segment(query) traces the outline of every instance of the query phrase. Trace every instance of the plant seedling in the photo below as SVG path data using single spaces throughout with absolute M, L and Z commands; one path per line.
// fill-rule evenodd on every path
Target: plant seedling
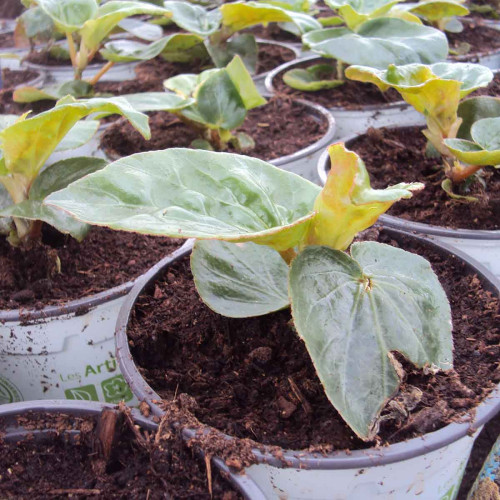
M 377 242 L 354 243 L 347 249 L 358 232 L 368 227 L 397 200 L 410 197 L 422 184 L 400 184 L 381 190 L 372 189 L 364 163 L 355 153 L 346 150 L 343 144 L 335 144 L 329 147 L 332 167 L 325 186 L 321 188 L 298 176 L 257 159 L 233 154 L 180 149 L 141 153 L 119 160 L 49 196 L 45 201 L 48 206 L 63 210 L 82 221 L 125 231 L 197 239 L 191 258 L 191 267 L 198 292 L 207 305 L 217 313 L 240 318 L 267 314 L 290 306 L 298 335 L 303 339 L 329 400 L 356 434 L 365 441 L 376 437 L 382 409 L 397 392 L 403 371 L 393 353 L 398 352 L 419 367 L 431 372 L 452 369 L 452 345 L 450 308 L 445 294 L 429 263 L 417 255 Z
M 46 167 L 46 162 L 53 152 L 70 150 L 87 143 L 97 130 L 99 122 L 95 120 L 79 121 L 92 114 L 119 114 L 125 116 L 146 138 L 150 135 L 147 116 L 133 109 L 126 100 L 121 98 L 105 99 L 92 99 L 85 101 L 75 101 L 72 97 L 67 97 L 56 104 L 54 108 L 31 118 L 26 114 L 20 117 L 16 115 L 0 115 L 0 208 L 0 230 L 9 234 L 9 241 L 16 246 L 27 246 L 40 240 L 42 222 L 46 222 L 61 232 L 69 234 L 79 240 L 83 239 L 89 227 L 73 219 L 62 212 L 42 205 L 43 198 L 52 192 L 66 186 L 73 181 L 87 174 L 102 168 L 107 163 L 100 159 L 88 157 L 68 158 Z
M 377 70 L 373 68 L 360 66 L 350 66 L 345 73 L 352 80 L 375 83 L 382 91 L 392 88 L 396 89 L 404 100 L 425 116 L 427 127 L 423 132 L 435 150 L 441 154 L 447 179 L 441 185 L 452 197 L 465 198 L 453 193 L 453 184 L 463 183 L 485 165 L 496 165 L 500 163 L 500 144 L 498 140 L 500 133 L 500 109 L 494 104 L 499 100 L 494 98 L 480 99 L 471 99 L 466 108 L 468 115 L 466 122 L 459 115 L 460 101 L 476 89 L 487 86 L 493 78 L 493 74 L 489 68 L 480 65 L 463 63 L 437 63 L 429 66 L 417 64 L 398 66 L 391 65 L 385 70 Z M 474 198 L 464 197 L 471 202 Z

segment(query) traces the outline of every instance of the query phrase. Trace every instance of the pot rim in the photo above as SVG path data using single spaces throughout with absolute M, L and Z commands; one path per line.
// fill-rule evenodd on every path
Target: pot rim
M 43 320 L 59 316 L 63 316 L 71 314 L 83 309 L 92 309 L 100 305 L 124 296 L 131 290 L 135 283 L 139 282 L 149 271 L 134 279 L 122 284 L 96 294 L 70 301 L 61 305 L 52 305 L 46 306 L 41 309 L 22 308 L 10 310 L 0 310 L 0 324 L 11 322 L 17 322 Z M 188 244 L 184 243 L 181 247 L 160 261 L 161 262 L 171 255 L 174 256 Z M 0 416 L 2 407 L 0 406 Z
M 293 153 L 267 161 L 277 167 L 284 167 L 289 163 L 294 162 L 302 158 L 310 155 L 327 146 L 334 141 L 335 131 L 335 119 L 327 109 L 322 106 L 306 100 L 298 99 L 293 100 L 308 109 L 312 114 L 326 122 L 327 128 L 322 137 L 313 143 Z M 115 161 L 121 158 L 120 156 L 110 155 L 99 145 L 100 151 L 111 161 Z M 99 130 L 103 131 L 116 122 L 112 122 L 100 127 Z M 272 94 L 262 93 L 263 97 L 268 98 L 273 98 Z
M 349 453 L 338 451 L 323 455 L 302 450 L 294 450 L 282 449 L 282 454 L 279 459 L 263 445 L 263 450 L 257 449 L 253 450 L 258 463 L 263 463 L 278 467 L 318 469 L 353 469 L 384 465 L 406 460 L 429 453 L 446 446 L 474 432 L 497 414 L 500 410 L 500 384 L 474 410 L 473 415 L 469 415 L 469 419 L 464 418 L 461 422 L 452 423 L 436 431 L 379 449 L 374 447 L 361 450 L 354 450 Z M 155 403 L 162 400 L 143 378 L 133 360 L 127 336 L 127 327 L 130 315 L 137 299 L 144 289 L 152 284 L 165 270 L 172 263 L 189 254 L 195 240 L 187 240 L 190 244 L 185 246 L 177 255 L 165 258 L 150 270 L 140 282 L 136 284 L 125 300 L 118 315 L 115 333 L 116 345 L 116 355 L 120 369 L 135 396 L 141 401 L 146 401 L 150 406 L 153 414 L 160 416 L 163 410 Z M 500 279 L 481 264 L 457 248 L 442 242 L 436 242 L 422 236 L 415 235 L 395 229 L 383 227 L 394 238 L 406 237 L 430 246 L 438 252 L 455 256 L 462 260 L 470 271 L 478 275 L 485 286 L 500 295 Z M 239 439 L 227 435 L 216 429 L 214 430 L 228 439 Z M 188 436 L 195 431 L 189 429 L 185 429 Z
M 76 416 L 80 415 L 91 416 L 98 416 L 104 408 L 115 409 L 119 406 L 109 403 L 72 400 L 34 400 L 0 405 L 0 418 L 5 418 L 10 419 L 28 412 L 33 413 L 64 413 Z M 227 474 L 229 482 L 244 495 L 247 500 L 265 500 L 265 497 L 256 483 L 247 476 L 235 473 L 220 459 L 214 456 L 213 461 L 218 469 Z M 132 416 L 135 422 L 139 424 L 148 431 L 153 431 L 158 428 L 158 424 L 151 419 L 143 416 L 139 410 L 135 408 L 131 408 Z M 21 425 L 19 432 L 7 430 L 7 437 L 11 434 L 16 439 L 21 438 L 23 434 L 33 431 L 24 431 Z
M 300 57 L 301 53 L 301 48 L 293 44 L 293 42 L 289 43 L 290 42 L 283 42 L 274 40 L 270 40 L 258 37 L 255 37 L 257 44 L 263 44 L 280 46 L 286 48 L 290 50 L 295 54 L 295 58 L 291 62 L 297 61 Z M 268 75 L 274 70 L 270 70 L 265 72 L 256 74 L 252 77 L 254 81 L 261 81 L 266 79 L 267 75 Z
M 500 240 L 500 230 L 462 229 L 455 229 L 403 219 L 399 217 L 384 214 L 379 217 L 380 223 L 384 223 L 393 228 L 404 231 L 417 232 L 441 237 L 484 240 Z M 327 167 L 329 164 L 329 155 L 326 149 L 318 159 L 317 168 L 317 172 L 320 179 L 321 185 L 325 185 L 327 174 Z M 347 147 L 354 139 L 366 134 L 353 134 L 340 139 L 336 142 L 345 143 Z M 402 128 L 408 128 L 412 125 L 396 125 L 388 127 L 382 127 L 395 129 Z M 493 73 L 500 73 L 500 69 L 495 72 Z
M 271 94 L 276 94 L 276 90 L 273 84 L 273 81 L 278 75 L 286 70 L 291 69 L 298 64 L 301 64 L 305 62 L 311 62 L 320 59 L 329 59 L 327 58 L 316 54 L 314 55 L 309 55 L 283 64 L 277 67 L 273 70 L 269 72 L 264 82 L 266 90 Z M 381 104 L 373 104 L 361 106 L 355 109 L 351 109 L 339 106 L 338 107 L 332 106 L 327 109 L 337 112 L 350 112 L 355 113 L 370 112 L 378 110 L 384 110 L 397 109 L 403 107 L 410 107 L 404 100 Z
M 45 72 L 49 74 L 55 72 L 59 72 L 66 71 L 73 74 L 73 65 L 46 65 L 34 63 L 24 60 L 23 60 L 20 66 L 35 70 Z M 106 63 L 92 63 L 85 67 L 84 73 L 92 70 L 96 71 L 102 68 Z M 132 62 L 122 62 L 116 63 L 114 67 L 121 67 L 137 65 L 138 64 L 137 60 Z

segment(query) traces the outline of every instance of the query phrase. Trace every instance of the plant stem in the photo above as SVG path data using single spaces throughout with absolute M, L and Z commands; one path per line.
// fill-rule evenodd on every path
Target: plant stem
M 289 265 L 296 256 L 297 254 L 293 248 L 289 248 L 289 249 L 279 252 L 284 261 Z
M 453 167 L 447 168 L 446 176 L 451 179 L 452 183 L 457 184 L 463 182 L 483 167 L 479 165 L 464 165 L 458 162 L 456 162 Z
M 336 68 L 337 80 L 343 81 L 345 80 L 344 69 L 344 65 L 342 61 L 337 59 L 336 62 Z
M 79 72 L 78 65 L 76 48 L 74 42 L 73 38 L 71 34 L 71 33 L 66 32 L 66 36 L 68 43 L 69 50 L 71 62 L 75 72 L 75 76 L 76 80 L 81 78 L 81 73 Z
M 101 69 L 89 82 L 91 85 L 95 85 L 103 75 L 113 67 L 115 63 L 111 61 L 108 61 Z

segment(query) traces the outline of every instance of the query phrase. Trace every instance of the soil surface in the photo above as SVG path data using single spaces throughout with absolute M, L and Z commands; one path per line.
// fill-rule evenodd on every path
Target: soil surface
M 26 83 L 38 77 L 39 75 L 38 71 L 28 70 L 12 70 L 8 68 L 4 68 L 2 71 L 2 83 L 4 89 L 11 88 L 21 84 Z
M 500 71 L 497 71 L 494 76 L 494 78 L 490 84 L 487 87 L 478 89 L 474 92 L 469 95 L 468 98 L 482 95 L 487 96 L 500 97 Z
M 451 59 L 460 60 L 473 60 L 479 54 L 486 54 L 495 52 L 500 50 L 500 32 L 496 29 L 485 26 L 480 22 L 463 22 L 464 30 L 459 33 L 454 33 L 446 32 L 450 47 L 450 51 L 458 48 L 464 42 L 470 44 L 470 50 L 467 54 L 459 56 L 451 56 Z
M 0 36 L 0 48 L 11 48 L 15 47 L 13 32 L 9 32 L 7 33 L 1 33 Z
M 188 258 L 183 258 L 167 270 L 165 276 L 138 298 L 128 330 L 129 340 L 135 362 L 150 385 L 164 400 L 185 394 L 194 399 L 192 411 L 199 420 L 231 435 L 285 448 L 324 451 L 365 448 L 371 445 L 358 439 L 328 401 L 304 344 L 293 329 L 289 310 L 254 318 L 237 319 L 225 318 L 211 311 L 199 298 L 192 279 Z M 483 288 L 477 276 L 468 274 L 463 264 L 450 255 L 444 257 L 432 250 L 408 242 L 403 248 L 416 252 L 430 260 L 449 298 L 453 314 L 454 371 L 428 376 L 398 355 L 405 373 L 403 382 L 394 402 L 405 408 L 403 414 L 386 407 L 379 434 L 379 443 L 394 443 L 438 429 L 464 415 L 466 411 L 477 405 L 500 379 L 498 357 L 500 353 L 499 300 Z M 373 229 L 369 231 L 371 239 L 398 246 L 391 238 Z
M 291 33 L 280 28 L 277 23 L 270 23 L 267 27 L 261 25 L 255 26 L 246 30 L 243 30 L 243 32 L 248 32 L 254 34 L 255 37 L 265 39 L 283 42 L 301 43 L 301 39 L 295 35 Z
M 420 181 L 425 183 L 425 189 L 415 194 L 410 200 L 403 200 L 393 205 L 388 214 L 415 221 L 453 228 L 500 230 L 500 171 L 486 167 L 482 175 L 486 183 L 486 190 L 480 182 L 475 182 L 465 194 L 477 197 L 479 201 L 473 204 L 451 199 L 440 186 L 444 176 L 441 158 L 430 158 L 425 155 L 427 141 L 418 127 L 406 127 L 398 129 L 370 129 L 367 134 L 359 137 L 349 144 L 349 148 L 359 154 L 364 161 L 370 174 L 373 188 L 381 188 L 401 182 L 409 182 Z
M 375 85 L 368 83 L 358 82 L 346 79 L 345 83 L 333 89 L 328 89 L 311 92 L 302 91 L 294 89 L 285 84 L 282 78 L 283 73 L 279 73 L 273 80 L 273 84 L 276 93 L 290 95 L 296 98 L 305 99 L 328 108 L 337 107 L 345 107 L 349 109 L 358 109 L 364 106 L 371 105 L 380 105 L 389 103 L 402 101 L 401 97 L 393 88 L 385 92 L 381 92 Z M 303 62 L 293 67 L 295 68 L 306 68 L 318 64 L 327 64 L 336 65 L 335 59 L 320 59 Z
M 24 8 L 20 0 L 2 0 L 2 5 L 0 9 L 0 18 L 13 19 L 17 17 L 23 12 Z
M 166 426 L 160 431 L 153 432 L 134 427 L 130 416 L 107 410 L 99 419 L 95 417 L 78 418 L 64 415 L 35 415 L 21 419 L 30 428 L 50 428 L 54 424 L 58 432 L 53 432 L 44 443 L 28 438 L 17 443 L 1 443 L 0 469 L 5 472 L 0 477 L 0 497 L 5 498 L 27 499 L 66 498 L 82 499 L 91 498 L 122 499 L 161 499 L 236 500 L 242 498 L 213 466 L 211 475 L 213 498 L 210 493 L 206 463 L 183 443 L 179 435 Z M 74 444 L 70 443 L 62 430 L 77 428 L 82 431 Z
M 118 232 L 103 228 L 94 227 L 81 244 L 69 236 L 65 236 L 46 226 L 44 233 L 44 244 L 28 251 L 12 247 L 4 237 L 0 238 L 0 310 L 27 307 L 40 308 L 50 304 L 59 304 L 94 294 L 122 284 L 141 275 L 156 263 L 181 245 L 181 240 L 140 235 L 132 233 Z M 56 273 L 56 255 L 60 259 L 61 273 Z
M 312 144 L 323 136 L 327 128 L 325 121 L 311 115 L 305 107 L 289 99 L 272 98 L 267 105 L 251 110 L 248 114 L 244 123 L 238 130 L 248 134 L 255 140 L 256 148 L 246 153 L 250 156 L 270 160 L 293 153 Z M 106 153 L 111 157 L 126 156 L 137 152 L 166 149 L 172 147 L 188 147 L 199 135 L 184 124 L 174 115 L 164 112 L 150 113 L 150 125 L 152 136 L 148 142 L 125 120 L 121 119 L 107 129 L 101 138 L 101 145 Z M 237 152 L 230 147 L 229 152 Z

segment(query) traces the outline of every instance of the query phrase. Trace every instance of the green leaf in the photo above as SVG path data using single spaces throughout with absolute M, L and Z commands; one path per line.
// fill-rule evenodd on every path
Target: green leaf
M 0 182 L 0 211 L 11 204 L 12 202 L 11 198 L 9 194 Z M 11 226 L 11 219 L 6 217 L 0 217 L 0 235 L 8 235 L 10 231 Z
M 173 148 L 168 150 L 136 154 L 114 162 L 101 171 L 86 177 L 49 196 L 45 203 L 65 210 L 84 222 L 138 233 L 188 238 L 217 239 L 236 242 L 251 241 L 270 246 L 280 251 L 296 246 L 302 239 L 313 216 L 312 206 L 320 188 L 299 176 L 279 169 L 258 159 L 232 154 Z
M 484 149 L 488 151 L 493 151 L 498 150 L 500 154 L 500 115 L 499 117 L 482 119 L 474 123 L 471 129 L 471 133 L 473 141 Z
M 78 148 L 90 141 L 97 131 L 100 124 L 99 120 L 84 120 L 86 121 L 77 122 L 69 132 L 64 137 L 59 143 L 53 152 L 58 152 L 70 150 Z
M 155 41 L 163 38 L 163 31 L 161 27 L 157 25 L 142 21 L 138 19 L 130 18 L 126 18 L 121 21 L 118 25 L 119 28 L 129 33 L 133 36 L 147 41 Z
M 194 102 L 193 99 L 187 99 L 172 93 L 162 92 L 146 92 L 142 93 L 130 94 L 121 95 L 122 98 L 127 100 L 132 107 L 138 111 L 144 112 L 157 111 L 168 111 L 172 112 L 180 110 L 190 105 Z
M 15 123 L 20 117 L 19 115 L 7 114 L 3 115 L 0 115 L 0 131 L 4 130 L 5 128 L 9 127 Z
M 93 86 L 89 83 L 83 80 L 74 80 L 60 84 L 51 85 L 41 89 L 33 87 L 23 87 L 15 90 L 13 94 L 13 99 L 15 102 L 26 103 L 36 102 L 42 100 L 58 100 L 68 95 L 70 95 L 76 98 L 91 96 L 93 92 Z
M 203 38 L 196 34 L 182 33 L 178 33 L 168 36 L 168 41 L 160 56 L 166 60 L 174 62 L 190 62 L 194 60 L 198 60 L 203 61 L 209 58 L 209 55 L 207 49 L 203 43 Z
M 93 19 L 87 21 L 80 31 L 80 34 L 85 45 L 90 50 L 97 50 L 100 44 L 123 19 L 136 15 L 145 15 L 171 17 L 172 15 L 167 9 L 144 2 L 138 1 L 116 1 L 112 0 L 101 5 Z M 52 0 L 51 1 L 57 2 L 60 0 Z M 71 2 L 74 0 L 65 0 Z
M 96 17 L 98 12 L 98 4 L 96 0 L 37 0 L 38 4 L 43 10 L 54 22 L 60 31 L 71 33 L 82 28 L 86 22 Z
M 191 4 L 184 1 L 165 1 L 164 7 L 173 13 L 172 21 L 180 27 L 189 32 L 205 37 L 210 35 L 219 29 L 221 18 L 221 12 L 217 9 L 209 11 L 200 6 Z
M 165 89 L 173 91 L 181 97 L 186 98 L 193 96 L 196 88 L 202 81 L 202 75 L 207 75 L 206 71 L 199 74 L 183 74 L 174 76 L 169 78 L 163 82 Z
M 314 209 L 317 214 L 310 226 L 309 233 L 304 242 L 309 245 L 327 245 L 333 248 L 343 250 L 349 246 L 357 233 L 373 225 L 381 214 L 385 213 L 395 202 L 412 196 L 412 191 L 423 189 L 424 185 L 420 183 L 401 183 L 382 189 L 371 189 L 369 176 L 364 163 L 357 154 L 346 149 L 342 143 L 332 144 L 328 149 L 330 157 L 330 168 L 325 185 L 315 202 Z
M 117 63 L 123 62 L 144 61 L 152 59 L 160 54 L 167 46 L 172 37 L 173 36 L 169 36 L 148 44 L 142 43 L 138 41 L 122 39 L 106 43 L 100 51 L 101 56 L 109 61 Z
M 293 260 L 289 280 L 290 294 L 295 325 L 308 350 L 329 400 L 356 434 L 363 440 L 372 440 L 377 433 L 380 413 L 388 401 L 398 390 L 402 369 L 391 352 L 398 351 L 418 367 L 433 370 L 446 370 L 452 368 L 451 312 L 446 295 L 428 262 L 421 257 L 394 247 L 372 242 L 352 244 L 350 257 L 343 252 L 325 247 L 308 247 Z
M 191 258 L 191 268 L 198 293 L 204 302 L 217 313 L 227 317 L 242 318 L 263 315 L 288 307 L 289 303 L 288 294 L 288 266 L 278 252 L 270 248 L 252 243 L 230 243 L 219 241 L 200 240 L 195 243 Z
M 353 30 L 363 23 L 371 19 L 380 17 L 389 12 L 393 6 L 401 0 L 326 0 L 327 5 L 334 10 L 337 10 L 349 29 Z
M 463 120 L 458 132 L 457 137 L 468 140 L 472 140 L 471 131 L 472 125 L 477 121 L 484 118 L 494 118 L 500 116 L 500 97 L 479 96 L 462 101 L 458 108 L 458 116 Z
M 424 0 L 417 3 L 407 5 L 403 4 L 397 7 L 400 8 L 404 8 L 425 19 L 430 22 L 435 22 L 447 18 L 458 16 L 464 16 L 469 14 L 469 10 L 463 5 L 460 2 L 451 0 Z
M 17 21 L 23 25 L 26 37 L 31 39 L 40 36 L 44 38 L 47 38 L 53 35 L 54 24 L 50 16 L 49 16 L 39 7 L 32 7 L 21 14 Z
M 248 33 L 244 33 L 233 37 L 226 42 L 219 44 L 214 44 L 208 39 L 206 45 L 207 50 L 215 65 L 220 68 L 226 66 L 236 55 L 240 56 L 246 68 L 251 74 L 255 74 L 258 60 L 258 47 L 254 36 Z
M 277 6 L 260 2 L 249 1 L 245 2 L 224 3 L 219 9 L 222 15 L 222 24 L 231 31 L 237 32 L 250 27 L 261 24 L 265 26 L 270 22 L 291 22 L 297 25 L 302 33 L 321 28 L 321 26 L 318 21 L 306 14 L 284 9 Z
M 329 89 L 337 87 L 343 84 L 345 81 L 336 79 L 336 73 L 335 69 L 332 65 L 324 64 L 317 64 L 304 69 L 300 68 L 287 71 L 283 76 L 283 81 L 290 87 L 303 91 L 315 91 L 323 89 Z
M 29 199 L 0 211 L 0 217 L 6 217 L 10 216 L 32 220 L 40 220 L 51 225 L 64 234 L 69 234 L 80 241 L 85 237 L 91 227 L 86 224 L 78 221 L 62 211 L 42 204 L 43 199 L 53 192 L 66 187 L 73 182 L 88 174 L 98 171 L 106 166 L 106 161 L 98 158 L 78 157 L 60 161 L 48 167 L 37 177 L 30 190 Z
M 377 68 L 386 68 L 390 64 L 405 64 L 417 62 L 432 63 L 446 58 L 448 51 L 448 43 L 445 35 L 438 30 L 399 19 L 387 18 L 378 18 L 366 22 L 361 25 L 356 33 L 346 28 L 330 28 L 311 32 L 303 35 L 303 42 L 316 52 L 327 57 L 331 57 L 349 64 L 358 65 L 364 65 Z

